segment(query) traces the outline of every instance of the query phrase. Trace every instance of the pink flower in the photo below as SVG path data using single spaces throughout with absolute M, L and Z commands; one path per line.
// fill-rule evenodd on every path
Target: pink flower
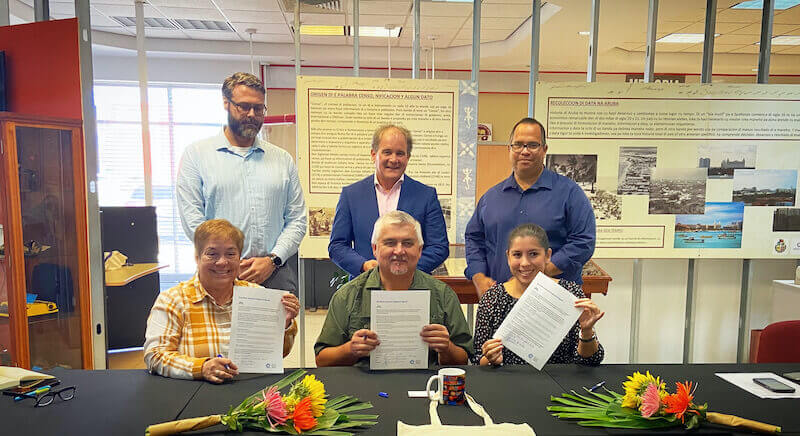
M 263 398 L 262 400 L 264 404 L 268 421 L 273 429 L 278 425 L 284 424 L 288 418 L 287 407 L 278 390 L 274 386 L 262 392 Z
M 647 387 L 642 397 L 642 404 L 640 408 L 642 416 L 648 418 L 656 414 L 660 408 L 660 398 L 658 389 L 655 384 L 650 383 Z

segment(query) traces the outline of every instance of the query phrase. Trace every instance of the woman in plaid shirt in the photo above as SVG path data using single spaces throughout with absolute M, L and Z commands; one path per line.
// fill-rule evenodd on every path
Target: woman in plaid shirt
M 228 354 L 231 320 L 231 305 L 234 286 L 259 286 L 252 283 L 237 279 L 244 236 L 240 230 L 224 219 L 212 219 L 198 226 L 194 234 L 195 255 L 198 267 L 196 276 L 160 294 L 153 306 L 148 319 L 144 347 L 144 359 L 149 371 L 167 377 L 190 379 L 204 379 L 213 383 L 221 383 L 238 374 L 237 365 L 229 359 L 215 356 Z M 290 353 L 298 329 L 295 320 L 301 306 L 296 296 L 287 291 L 281 299 L 286 312 L 283 357 Z

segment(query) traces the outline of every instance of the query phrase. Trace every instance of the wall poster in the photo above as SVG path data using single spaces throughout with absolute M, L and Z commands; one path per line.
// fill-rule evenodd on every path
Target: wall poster
M 768 258 L 776 256 L 800 257 L 800 250 L 791 250 L 791 241 L 800 241 L 800 211 L 797 200 L 798 172 L 800 165 L 800 85 L 685 84 L 665 83 L 540 83 L 536 91 L 536 113 L 547 129 L 547 167 L 576 180 L 592 202 L 597 220 L 597 258 Z

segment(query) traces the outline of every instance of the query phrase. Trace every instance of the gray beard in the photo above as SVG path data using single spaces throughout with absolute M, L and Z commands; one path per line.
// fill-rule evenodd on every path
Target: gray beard
M 263 122 L 259 123 L 249 123 L 240 121 L 233 117 L 229 111 L 228 116 L 228 126 L 231 130 L 231 132 L 237 136 L 249 139 L 253 139 L 256 138 L 261 129 Z

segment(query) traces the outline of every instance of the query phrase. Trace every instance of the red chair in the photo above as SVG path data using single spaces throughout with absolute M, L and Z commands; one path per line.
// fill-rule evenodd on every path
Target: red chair
M 754 363 L 800 363 L 800 320 L 787 321 L 777 322 L 769 325 L 761 331 L 757 344 Z

